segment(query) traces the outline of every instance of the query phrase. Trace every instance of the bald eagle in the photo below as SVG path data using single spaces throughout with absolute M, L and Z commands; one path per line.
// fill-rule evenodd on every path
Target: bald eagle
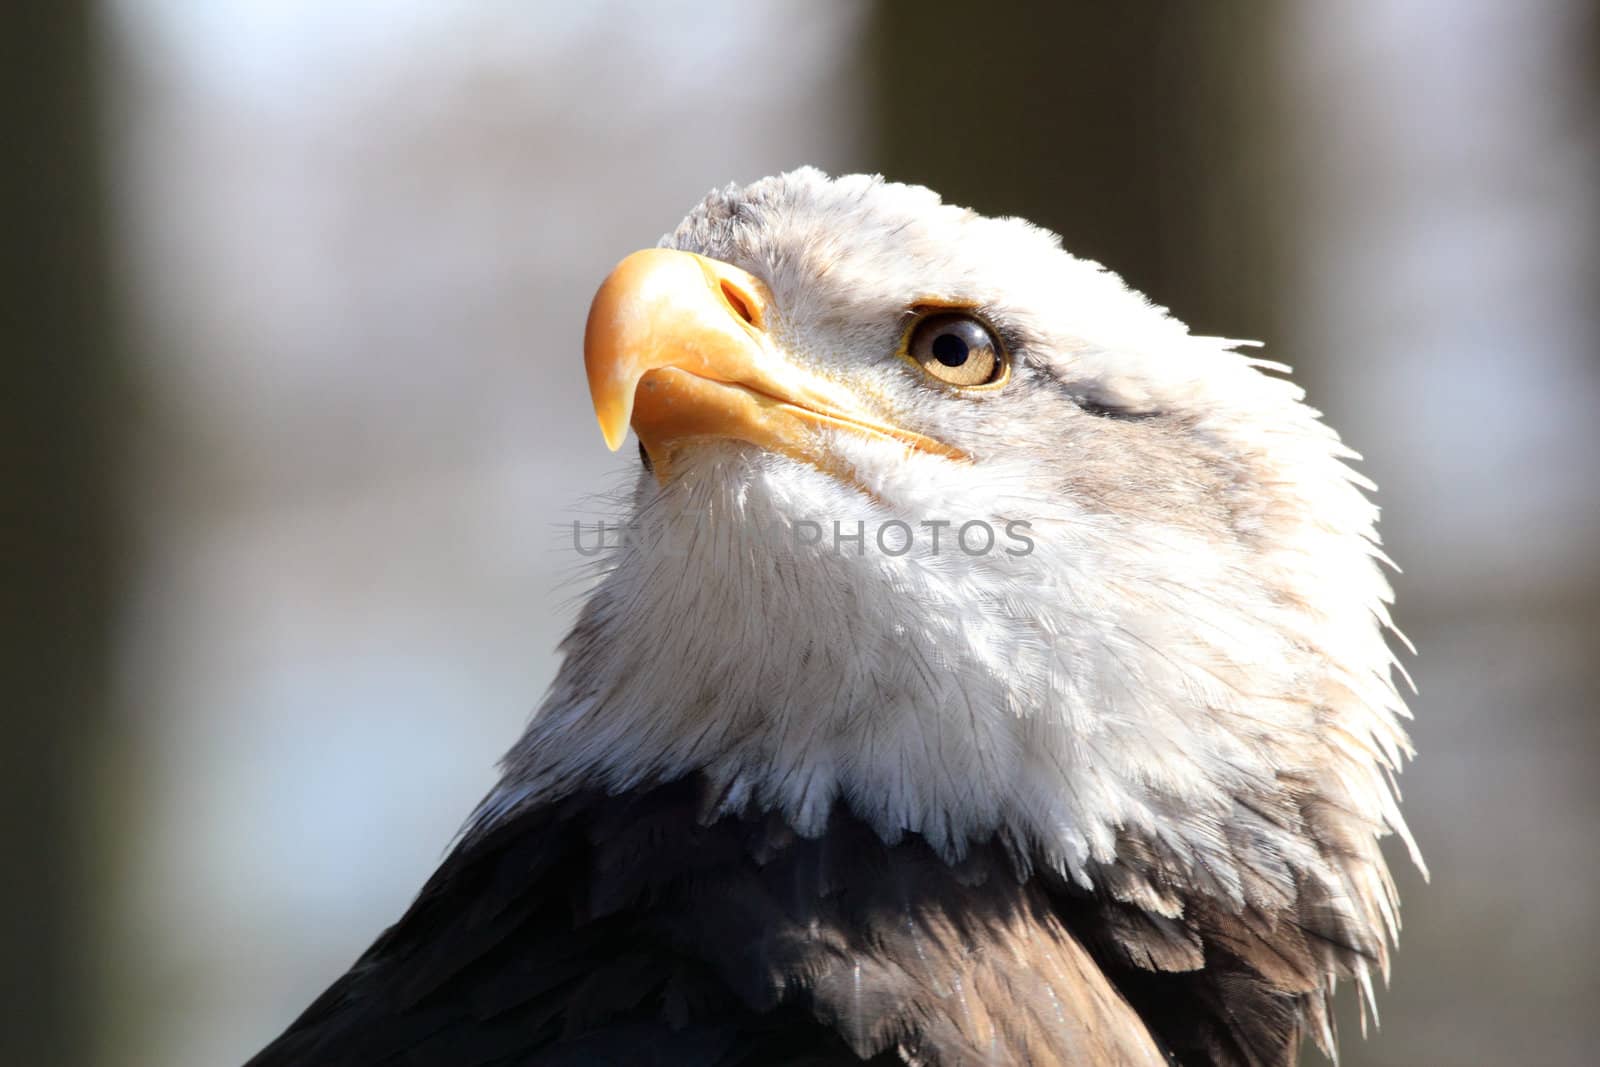
M 1294 1064 L 1305 1034 L 1331 1051 L 1334 986 L 1350 977 L 1368 1007 L 1398 927 L 1396 892 L 1378 842 L 1392 832 L 1414 848 L 1397 805 L 1394 777 L 1409 752 L 1369 484 L 1345 464 L 1353 457 L 1276 365 L 1239 353 L 1239 343 L 1199 336 L 1037 226 L 945 205 L 930 189 L 807 169 L 712 193 L 654 248 L 629 255 L 603 283 L 589 312 L 584 356 L 596 413 L 612 449 L 634 428 L 644 459 L 620 538 L 568 638 L 557 679 L 458 842 L 408 911 L 252 1065 L 845 1064 Z

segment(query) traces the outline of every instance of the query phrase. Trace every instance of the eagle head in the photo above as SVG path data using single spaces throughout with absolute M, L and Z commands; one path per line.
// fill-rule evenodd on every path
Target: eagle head
M 708 782 L 705 819 L 755 806 L 814 836 L 841 807 L 891 843 L 915 834 L 953 865 L 978 844 L 1000 842 L 1023 877 L 1042 872 L 1175 931 L 1175 968 L 1201 965 L 1207 941 L 1270 928 L 1296 940 L 1304 973 L 1290 988 L 1327 1032 L 1324 1002 L 1335 978 L 1385 970 L 1397 899 L 1377 841 L 1392 831 L 1409 842 L 1391 779 L 1408 753 L 1373 506 L 1345 448 L 1277 365 L 1241 353 L 1236 341 L 1198 336 L 1097 264 L 1068 255 L 1054 235 L 1019 219 L 981 217 L 916 186 L 804 169 L 711 194 L 655 248 L 630 255 L 602 285 L 589 317 L 584 357 L 602 432 L 614 449 L 632 424 L 645 457 L 614 547 L 568 641 L 560 673 L 476 820 L 481 827 L 580 787 L 616 792 L 699 774 Z

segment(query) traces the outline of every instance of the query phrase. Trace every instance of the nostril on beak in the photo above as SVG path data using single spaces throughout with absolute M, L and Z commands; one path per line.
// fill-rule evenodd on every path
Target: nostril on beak
M 720 279 L 720 290 L 725 300 L 734 312 L 747 324 L 757 328 L 761 326 L 754 312 L 755 302 L 745 294 L 741 292 L 735 284 L 726 279 Z

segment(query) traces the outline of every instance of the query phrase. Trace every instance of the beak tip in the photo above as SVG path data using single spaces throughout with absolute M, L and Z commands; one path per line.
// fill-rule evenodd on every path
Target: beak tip
M 614 405 L 596 404 L 596 416 L 600 431 L 608 449 L 613 452 L 618 451 L 624 442 L 629 426 L 629 412 L 625 410 L 618 411 Z
M 639 374 L 596 373 L 596 364 L 591 358 L 589 379 L 592 401 L 598 425 L 607 446 L 613 452 L 619 450 L 624 442 L 629 429 L 633 406 L 633 393 Z

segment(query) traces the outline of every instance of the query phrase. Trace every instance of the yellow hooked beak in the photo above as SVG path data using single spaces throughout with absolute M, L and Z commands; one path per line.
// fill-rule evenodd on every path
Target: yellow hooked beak
M 822 430 L 837 429 L 897 442 L 905 447 L 959 459 L 960 451 L 884 422 L 868 413 L 852 393 L 789 362 L 776 351 L 764 328 L 772 301 L 761 280 L 732 265 L 687 252 L 654 249 L 635 252 L 622 261 L 601 286 L 590 308 L 584 344 L 586 370 L 596 414 L 607 445 L 619 449 L 631 421 L 659 479 L 665 481 L 675 446 L 694 439 L 719 438 L 740 440 L 811 464 L 837 476 L 847 476 L 823 444 Z

